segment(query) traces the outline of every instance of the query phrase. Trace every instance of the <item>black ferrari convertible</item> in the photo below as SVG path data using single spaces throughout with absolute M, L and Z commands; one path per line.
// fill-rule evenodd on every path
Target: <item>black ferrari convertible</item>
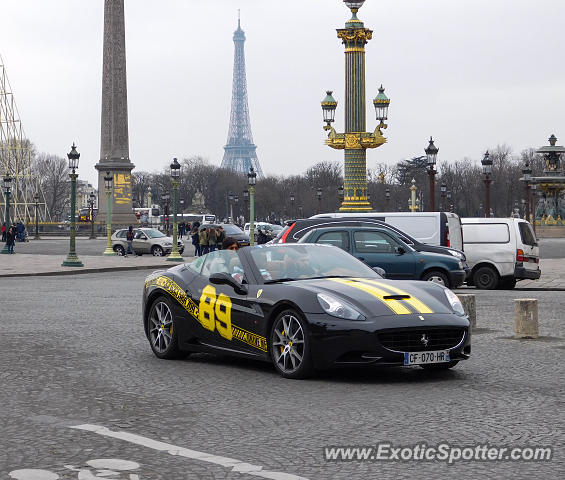
M 155 355 L 160 358 L 174 358 L 197 352 L 230 354 L 272 362 L 279 373 L 286 378 L 304 378 L 316 370 L 341 365 L 417 365 L 429 369 L 448 369 L 471 355 L 471 331 L 469 321 L 456 295 L 448 289 L 432 282 L 386 280 L 359 260 L 334 246 L 305 244 L 265 244 L 238 250 L 219 250 L 197 258 L 191 263 L 152 273 L 146 278 L 143 296 L 143 322 L 146 336 Z

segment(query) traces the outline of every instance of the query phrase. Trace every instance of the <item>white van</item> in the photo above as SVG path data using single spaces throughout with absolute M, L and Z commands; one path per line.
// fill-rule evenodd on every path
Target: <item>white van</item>
M 465 243 L 465 254 L 472 273 L 466 283 L 473 284 L 480 289 L 494 289 L 498 287 L 508 289 L 514 288 L 517 280 L 526 279 L 538 279 L 542 273 L 539 267 L 539 249 L 533 229 L 529 222 L 519 218 L 461 218 Z
M 423 243 L 427 244 L 454 248 L 459 250 L 464 251 L 463 238 L 460 218 L 455 213 L 447 212 L 377 212 L 355 213 L 335 212 L 337 213 L 327 213 L 315 215 L 309 218 L 339 218 L 344 217 L 371 218 L 383 221 L 398 228 Z

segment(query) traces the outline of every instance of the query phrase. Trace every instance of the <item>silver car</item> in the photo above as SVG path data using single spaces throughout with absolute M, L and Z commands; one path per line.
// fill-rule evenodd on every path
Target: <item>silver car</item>
M 136 254 L 141 255 L 145 253 L 155 256 L 162 256 L 171 253 L 173 244 L 173 239 L 156 229 L 152 228 L 136 228 L 133 230 L 134 234 L 133 247 Z M 124 255 L 127 250 L 127 238 L 126 240 L 127 229 L 119 229 L 111 237 L 113 250 L 119 255 Z M 184 243 L 178 239 L 178 249 L 181 256 L 184 250 Z

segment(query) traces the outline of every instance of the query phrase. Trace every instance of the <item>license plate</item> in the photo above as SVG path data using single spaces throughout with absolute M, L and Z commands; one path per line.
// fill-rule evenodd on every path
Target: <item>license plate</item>
M 443 350 L 439 351 L 413 352 L 404 352 L 404 365 L 420 365 L 425 364 L 444 363 L 450 361 L 450 357 L 449 350 Z

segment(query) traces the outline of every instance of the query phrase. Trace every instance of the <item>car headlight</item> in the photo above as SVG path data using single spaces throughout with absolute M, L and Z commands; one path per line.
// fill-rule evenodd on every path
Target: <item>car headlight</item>
M 163 246 L 172 246 L 172 242 L 165 242 L 164 241 Z
M 447 298 L 447 299 L 455 313 L 462 316 L 465 315 L 465 311 L 462 304 L 458 298 L 452 291 L 448 289 L 444 289 L 444 292 Z
M 463 263 L 460 261 L 458 263 L 459 269 L 464 269 Z
M 319 304 L 325 312 L 332 316 L 339 318 L 351 320 L 365 320 L 365 317 L 352 306 L 346 302 L 324 293 L 319 293 L 317 296 Z
M 457 258 L 462 261 L 465 261 L 466 259 L 465 255 L 463 253 L 456 250 L 447 249 L 449 253 Z

